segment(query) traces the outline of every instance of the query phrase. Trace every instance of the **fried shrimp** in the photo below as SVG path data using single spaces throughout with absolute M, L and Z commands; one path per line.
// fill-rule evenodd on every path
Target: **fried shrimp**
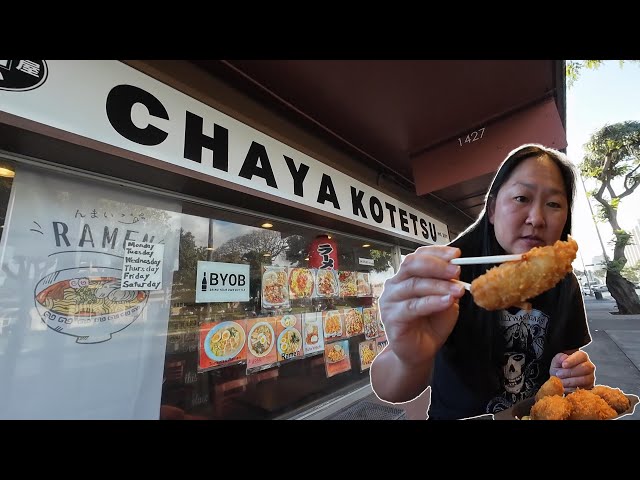
M 530 414 L 532 420 L 568 420 L 572 412 L 571 404 L 567 399 L 561 395 L 548 395 L 536 401 L 536 402 L 531 409 Z
M 497 310 L 524 304 L 526 300 L 530 299 L 552 288 L 572 270 L 572 263 L 576 256 L 578 248 L 577 242 L 569 235 L 567 241 L 557 240 L 553 246 L 535 247 L 523 254 L 521 260 L 506 262 L 489 270 L 472 281 L 470 291 L 476 304 L 487 310 Z
M 619 414 L 629 409 L 630 405 L 629 399 L 620 389 L 611 387 L 604 385 L 597 385 L 591 389 L 591 392 L 599 396 L 600 397 Z
M 536 394 L 535 397 L 536 402 L 543 398 L 543 397 L 555 395 L 564 396 L 564 387 L 561 380 L 555 376 L 551 376 L 540 388 Z
M 600 397 L 589 390 L 582 389 L 578 389 L 564 397 L 571 403 L 571 414 L 568 420 L 605 420 L 613 418 L 617 416 L 617 412 Z

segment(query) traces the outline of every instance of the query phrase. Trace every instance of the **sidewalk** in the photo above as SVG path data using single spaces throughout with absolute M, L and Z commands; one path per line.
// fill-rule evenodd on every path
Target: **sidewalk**
M 596 366 L 596 384 L 602 384 L 622 389 L 625 393 L 640 396 L 640 315 L 617 315 L 617 308 L 616 303 L 611 297 L 609 293 L 605 291 L 603 299 L 598 300 L 591 296 L 583 296 L 592 342 L 583 349 L 588 353 L 592 361 Z M 412 402 L 392 406 L 404 412 L 403 419 L 412 420 L 425 420 L 430 398 L 430 388 Z M 621 420 L 640 420 L 640 406 L 637 406 L 633 415 L 622 416 Z M 379 400 L 374 393 L 362 400 L 370 403 L 390 405 Z
M 592 361 L 596 366 L 596 384 L 603 384 L 619 388 L 629 394 L 640 395 L 640 315 L 617 315 L 617 308 L 616 303 L 607 292 L 602 300 L 597 300 L 589 296 L 584 297 L 585 305 L 592 341 L 584 350 L 588 353 Z M 622 418 L 622 420 L 640 420 L 640 408 L 636 407 L 634 414 Z

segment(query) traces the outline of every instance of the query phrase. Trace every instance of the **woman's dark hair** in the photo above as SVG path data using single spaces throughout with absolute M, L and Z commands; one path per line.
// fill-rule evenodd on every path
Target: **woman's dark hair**
M 576 188 L 576 169 L 562 152 L 536 144 L 525 144 L 511 151 L 500 165 L 485 197 L 484 207 L 476 221 L 448 245 L 460 248 L 464 257 L 475 256 L 499 255 L 506 253 L 496 239 L 494 228 L 489 219 L 488 209 L 491 202 L 495 201 L 500 189 L 510 177 L 517 166 L 527 159 L 545 156 L 551 159 L 558 167 L 561 173 L 567 197 L 568 208 L 567 219 L 561 234 L 561 239 L 566 240 L 571 231 L 572 206 Z M 478 355 L 491 355 L 497 365 L 500 361 L 504 350 L 498 342 L 504 339 L 496 339 L 494 335 L 495 327 L 500 317 L 500 311 L 487 311 L 474 304 L 471 294 L 465 294 L 461 299 L 458 323 L 448 340 L 457 344 L 456 349 L 460 348 Z M 469 283 L 495 265 L 471 265 L 462 268 L 460 279 Z M 485 342 L 477 341 L 481 338 L 485 338 Z M 486 345 L 492 346 L 487 352 Z M 456 335 L 464 329 L 464 334 Z M 567 293 L 559 292 L 563 297 Z
M 551 159 L 558 167 L 561 173 L 567 197 L 568 205 L 567 219 L 561 234 L 561 239 L 566 240 L 571 231 L 572 209 L 576 186 L 576 173 L 573 165 L 562 152 L 536 144 L 526 144 L 511 151 L 499 167 L 495 176 L 485 197 L 485 203 L 482 211 L 475 222 L 456 238 L 450 245 L 461 248 L 463 256 L 475 256 L 498 255 L 506 253 L 496 240 L 493 226 L 489 220 L 488 210 L 490 202 L 495 201 L 500 189 L 509 178 L 517 166 L 527 159 L 545 156 Z

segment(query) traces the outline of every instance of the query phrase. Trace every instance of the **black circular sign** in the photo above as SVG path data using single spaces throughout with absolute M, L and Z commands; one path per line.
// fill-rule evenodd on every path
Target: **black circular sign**
M 43 60 L 0 60 L 0 90 L 17 91 L 27 91 L 37 88 L 45 82 L 48 74 L 47 63 Z

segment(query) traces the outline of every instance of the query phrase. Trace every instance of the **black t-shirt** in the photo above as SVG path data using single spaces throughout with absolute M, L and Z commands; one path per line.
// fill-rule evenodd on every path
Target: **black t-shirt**
M 581 348 L 591 341 L 579 284 L 574 274 L 570 273 L 552 289 L 531 300 L 532 308 L 529 312 L 515 308 L 494 312 L 488 312 L 470 304 L 474 300 L 467 292 L 460 301 L 460 316 L 452 333 L 436 356 L 431 383 L 431 405 L 429 411 L 429 419 L 455 419 L 499 412 L 526 398 L 533 396 L 544 382 L 548 379 L 551 360 L 558 352 Z

